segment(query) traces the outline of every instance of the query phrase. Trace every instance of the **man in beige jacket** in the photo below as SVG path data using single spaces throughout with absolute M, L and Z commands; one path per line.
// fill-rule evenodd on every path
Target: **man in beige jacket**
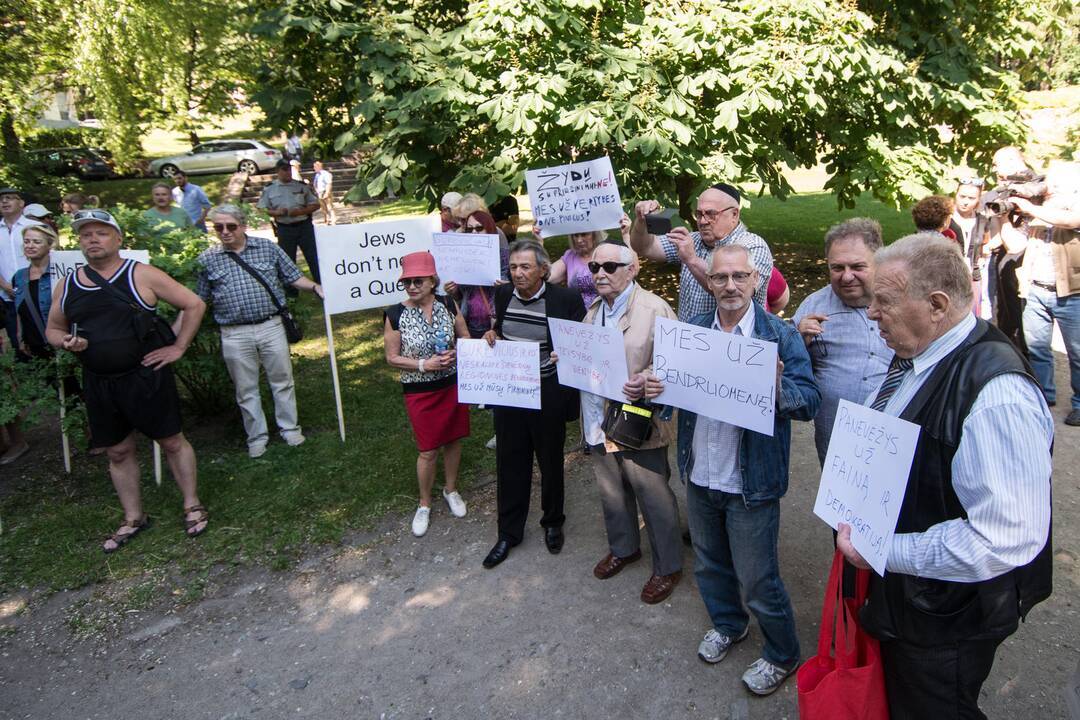
M 663 384 L 652 375 L 653 332 L 656 316 L 675 320 L 676 314 L 664 300 L 633 282 L 640 268 L 636 254 L 622 243 L 600 243 L 589 265 L 599 297 L 592 305 L 583 322 L 616 326 L 623 332 L 629 380 L 623 388 L 626 399 L 619 409 L 639 418 L 651 412 L 651 426 L 648 436 L 635 448 L 618 444 L 606 436 L 601 426 L 610 399 L 582 392 L 582 422 L 600 492 L 610 551 L 593 569 L 598 579 L 608 579 L 641 557 L 638 506 L 643 514 L 653 556 L 652 573 L 641 593 L 643 603 L 660 603 L 670 595 L 681 578 L 682 554 L 676 500 L 668 484 L 670 473 L 666 450 L 674 437 L 669 409 L 647 403 L 662 392 Z

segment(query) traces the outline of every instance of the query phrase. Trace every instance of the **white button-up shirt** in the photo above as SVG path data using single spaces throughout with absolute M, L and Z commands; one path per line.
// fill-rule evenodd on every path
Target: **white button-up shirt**
M 701 487 L 733 494 L 742 494 L 743 483 L 739 461 L 739 450 L 743 431 L 740 427 L 699 414 L 695 425 L 692 449 L 694 460 L 690 481 Z M 732 334 L 751 338 L 755 323 L 754 305 L 750 302 L 743 316 L 733 329 Z M 720 324 L 719 317 L 715 314 L 712 326 L 714 330 L 725 332 Z
M 40 223 L 21 215 L 10 227 L 6 221 L 0 219 L 0 276 L 10 285 L 14 274 L 19 269 L 30 265 L 23 252 L 22 234 L 24 229 Z M 0 290 L 0 297 L 8 301 L 12 300 L 11 295 Z

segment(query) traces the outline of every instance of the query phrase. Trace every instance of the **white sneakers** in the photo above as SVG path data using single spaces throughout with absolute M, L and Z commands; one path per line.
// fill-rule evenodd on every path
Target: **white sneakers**
M 419 506 L 412 521 L 412 533 L 417 537 L 421 537 L 425 535 L 428 529 L 430 522 L 431 509 L 429 507 Z M 467 508 L 465 502 L 457 491 L 448 492 L 444 489 L 442 494 L 452 514 L 456 517 L 461 518 L 466 516 L 467 512 Z
M 465 502 L 457 491 L 447 493 L 444 488 L 443 496 L 448 505 L 451 512 L 455 517 L 461 518 L 466 516 L 467 510 Z
M 249 457 L 253 459 L 261 457 L 267 452 L 267 442 L 262 442 L 249 445 L 248 448 Z
M 425 535 L 429 526 L 430 513 L 431 511 L 429 507 L 419 506 L 414 516 L 412 523 L 412 533 L 417 537 L 421 537 Z

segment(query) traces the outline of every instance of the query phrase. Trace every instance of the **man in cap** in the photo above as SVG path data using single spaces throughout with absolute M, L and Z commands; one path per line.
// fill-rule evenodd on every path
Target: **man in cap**
M 682 227 L 675 227 L 665 235 L 656 236 L 648 233 L 645 216 L 662 209 L 656 200 L 639 201 L 635 207 L 635 217 L 630 236 L 630 244 L 637 253 L 657 262 L 678 263 L 682 265 L 679 289 L 678 316 L 681 321 L 686 322 L 699 315 L 715 312 L 716 302 L 709 288 L 708 273 L 714 248 L 735 244 L 746 247 L 759 277 L 754 296 L 760 305 L 767 307 L 767 287 L 772 274 L 773 258 L 767 243 L 759 236 L 748 231 L 740 217 L 740 192 L 726 183 L 719 183 L 705 190 L 698 198 L 697 209 L 694 213 L 699 230 L 693 233 Z
M 12 279 L 16 270 L 29 265 L 23 253 L 22 233 L 25 228 L 35 224 L 34 220 L 23 215 L 25 202 L 19 190 L 11 187 L 0 188 L 0 297 L 6 310 L 4 314 L 6 332 L 14 349 L 19 349 L 17 317 L 13 296 Z
M 71 221 L 87 263 L 55 286 L 46 331 L 47 340 L 55 347 L 75 352 L 84 369 L 83 386 L 91 439 L 94 447 L 106 447 L 110 475 L 124 511 L 125 521 L 103 545 L 104 553 L 115 552 L 150 524 L 141 504 L 135 430 L 159 442 L 184 500 L 183 519 L 188 537 L 195 537 L 207 529 L 208 515 L 197 495 L 195 453 L 181 431 L 180 402 L 170 365 L 180 359 L 196 334 L 206 307 L 198 296 L 157 268 L 120 257 L 122 231 L 113 217 L 103 210 L 78 210 Z M 160 299 L 181 311 L 178 331 L 172 343 L 157 330 L 156 307 Z
M 292 178 L 290 162 L 281 159 L 276 165 L 277 177 L 263 191 L 257 206 L 267 211 L 274 220 L 274 225 L 279 244 L 289 258 L 295 263 L 298 249 L 302 250 L 312 277 L 317 284 L 321 282 L 312 214 L 320 208 L 319 200 L 310 186 Z

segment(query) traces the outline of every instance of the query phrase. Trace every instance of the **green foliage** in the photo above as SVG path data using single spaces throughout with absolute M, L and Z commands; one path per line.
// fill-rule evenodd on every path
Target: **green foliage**
M 27 150 L 41 148 L 64 147 L 101 147 L 104 142 L 104 134 L 101 129 L 88 127 L 58 128 L 47 128 L 35 127 L 24 132 L 21 138 L 23 149 Z
M 368 142 L 376 146 L 360 170 L 371 197 L 388 190 L 435 200 L 446 188 L 478 191 L 489 200 L 521 186 L 526 168 L 609 154 L 626 197 L 687 198 L 718 177 L 740 185 L 760 180 L 772 195 L 783 198 L 791 191 L 781 169 L 828 163 L 831 190 L 848 207 L 863 190 L 894 203 L 931 192 L 950 166 L 972 152 L 979 158 L 1022 135 L 1013 99 L 1018 77 L 979 44 L 1008 30 L 1009 39 L 998 52 L 1010 59 L 1028 57 L 1037 47 L 1025 10 L 1002 0 L 980 19 L 977 35 L 967 23 L 984 3 L 922 2 L 913 10 L 894 10 L 895 4 L 794 0 L 700 4 L 660 0 L 626 3 L 609 0 L 568 0 L 530 4 L 507 0 L 472 3 L 462 15 L 431 15 L 435 2 L 360 4 L 288 0 L 262 15 L 255 31 L 276 40 L 272 63 L 261 70 L 258 100 L 274 125 L 318 118 L 315 132 L 342 152 Z M 329 88 L 306 77 L 315 57 L 337 78 Z M 953 141 L 943 141 L 937 125 L 951 126 Z

